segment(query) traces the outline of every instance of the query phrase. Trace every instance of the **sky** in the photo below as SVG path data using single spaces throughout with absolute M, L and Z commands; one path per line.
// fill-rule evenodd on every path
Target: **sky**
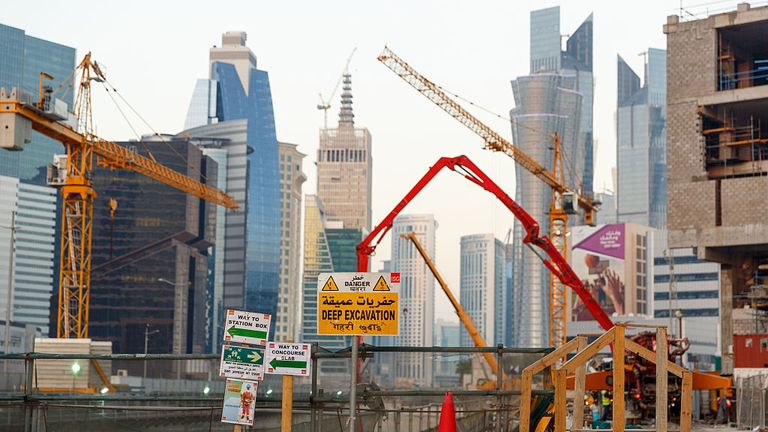
M 278 139 L 296 144 L 307 156 L 303 168 L 308 178 L 303 192 L 315 193 L 315 157 L 323 115 L 316 107 L 319 93 L 329 97 L 353 48 L 358 48 L 351 62 L 356 127 L 367 127 L 373 136 L 373 220 L 376 225 L 439 157 L 466 154 L 514 198 L 514 162 L 506 156 L 481 149 L 484 142 L 427 100 L 375 59 L 385 44 L 431 80 L 500 115 L 507 116 L 514 103 L 510 80 L 529 73 L 529 11 L 554 6 L 561 6 L 561 31 L 568 35 L 590 14 L 594 13 L 594 80 L 595 190 L 612 189 L 611 169 L 615 164 L 616 55 L 621 55 L 642 78 L 644 50 L 667 46 L 662 29 L 668 15 L 681 13 L 688 16 L 735 9 L 737 1 L 673 0 L 618 1 L 552 0 L 484 0 L 472 1 L 442 0 L 342 1 L 338 0 L 256 1 L 65 1 L 33 1 L 4 4 L 2 23 L 23 29 L 30 35 L 76 47 L 78 59 L 89 50 L 103 67 L 110 82 L 157 132 L 174 133 L 181 132 L 195 80 L 208 76 L 208 48 L 220 44 L 223 31 L 247 31 L 248 45 L 256 55 L 259 69 L 269 71 Z M 434 214 L 439 224 L 435 261 L 454 292 L 458 292 L 460 236 L 491 231 L 502 241 L 514 221 L 510 213 L 490 195 L 448 171 L 440 175 L 404 212 Z M 103 90 L 94 88 L 94 123 L 100 137 L 122 141 L 137 137 Z M 511 131 L 508 122 L 483 112 L 473 113 L 511 141 Z M 388 235 L 377 250 L 372 270 L 378 270 L 380 260 L 389 258 L 390 240 Z M 453 316 L 448 301 L 438 292 L 436 316 Z M 152 131 L 134 115 L 129 122 L 141 135 Z M 336 125 L 339 105 L 337 94 L 329 114 L 329 125 Z

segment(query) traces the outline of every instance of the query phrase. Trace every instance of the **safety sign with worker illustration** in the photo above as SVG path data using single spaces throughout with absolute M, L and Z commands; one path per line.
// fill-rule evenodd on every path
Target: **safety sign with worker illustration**
M 226 383 L 225 393 L 221 422 L 243 425 L 253 425 L 254 421 L 254 414 L 253 407 L 256 396 L 258 386 L 258 382 L 254 381 L 228 379 Z

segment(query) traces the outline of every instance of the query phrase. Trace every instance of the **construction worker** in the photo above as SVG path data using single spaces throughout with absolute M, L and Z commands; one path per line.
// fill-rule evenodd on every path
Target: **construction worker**
M 600 420 L 602 421 L 606 421 L 611 410 L 612 400 L 610 391 L 605 390 L 601 390 L 601 404 L 602 414 Z
M 251 391 L 252 384 L 248 383 L 245 383 L 245 390 L 241 394 L 241 409 L 240 418 L 242 421 L 246 421 L 250 422 L 251 418 L 251 405 L 255 399 L 254 395 Z

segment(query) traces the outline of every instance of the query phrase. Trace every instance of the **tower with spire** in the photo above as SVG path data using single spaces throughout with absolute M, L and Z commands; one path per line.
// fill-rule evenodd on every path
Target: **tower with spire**
M 368 129 L 355 127 L 353 107 L 352 82 L 351 74 L 347 71 L 343 76 L 343 90 L 341 97 L 338 126 L 334 128 L 325 128 L 320 130 L 319 145 L 317 156 L 317 195 L 325 208 L 327 220 L 344 228 L 359 229 L 363 234 L 371 230 L 372 180 L 371 134 Z

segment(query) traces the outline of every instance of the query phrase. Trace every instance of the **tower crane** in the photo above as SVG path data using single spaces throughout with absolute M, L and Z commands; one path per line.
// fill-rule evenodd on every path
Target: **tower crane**
M 559 252 L 564 255 L 568 214 L 575 213 L 575 203 L 582 209 L 585 223 L 593 225 L 599 203 L 569 188 L 565 183 L 564 178 L 559 136 L 553 134 L 554 147 L 553 158 L 553 171 L 548 170 L 538 162 L 471 114 L 444 92 L 435 84 L 417 71 L 386 46 L 377 59 L 432 102 L 483 139 L 486 149 L 504 153 L 529 172 L 549 186 L 552 191 L 552 200 L 550 206 L 550 239 Z M 564 285 L 550 272 L 550 315 L 549 342 L 551 346 L 558 347 L 565 343 L 566 315 L 565 294 Z
M 27 95 L 16 89 L 10 91 L 0 90 L 0 148 L 19 150 L 29 139 L 30 129 L 61 142 L 66 147 L 66 162 L 59 173 L 61 180 L 62 214 L 59 285 L 58 289 L 57 338 L 88 338 L 93 202 L 97 195 L 92 185 L 94 163 L 111 168 L 134 171 L 204 200 L 231 209 L 238 209 L 235 199 L 222 191 L 182 174 L 139 154 L 135 150 L 98 137 L 94 134 L 92 120 L 91 83 L 106 81 L 104 73 L 88 52 L 76 68 L 80 80 L 73 110 L 76 125 L 65 122 L 69 114 L 58 105 L 50 87 L 44 88 L 42 82 L 44 78 L 51 79 L 49 75 L 41 73 L 40 95 L 37 103 L 32 103 Z
M 348 72 L 350 62 L 357 49 L 356 46 L 352 51 L 348 57 L 344 68 L 341 73 L 333 90 L 330 95 L 327 99 L 323 98 L 322 92 L 319 95 L 319 102 L 317 106 L 317 110 L 323 110 L 324 114 L 324 128 L 328 129 L 327 117 L 328 111 L 331 107 L 330 103 L 333 99 L 339 88 L 343 80 L 343 78 Z

